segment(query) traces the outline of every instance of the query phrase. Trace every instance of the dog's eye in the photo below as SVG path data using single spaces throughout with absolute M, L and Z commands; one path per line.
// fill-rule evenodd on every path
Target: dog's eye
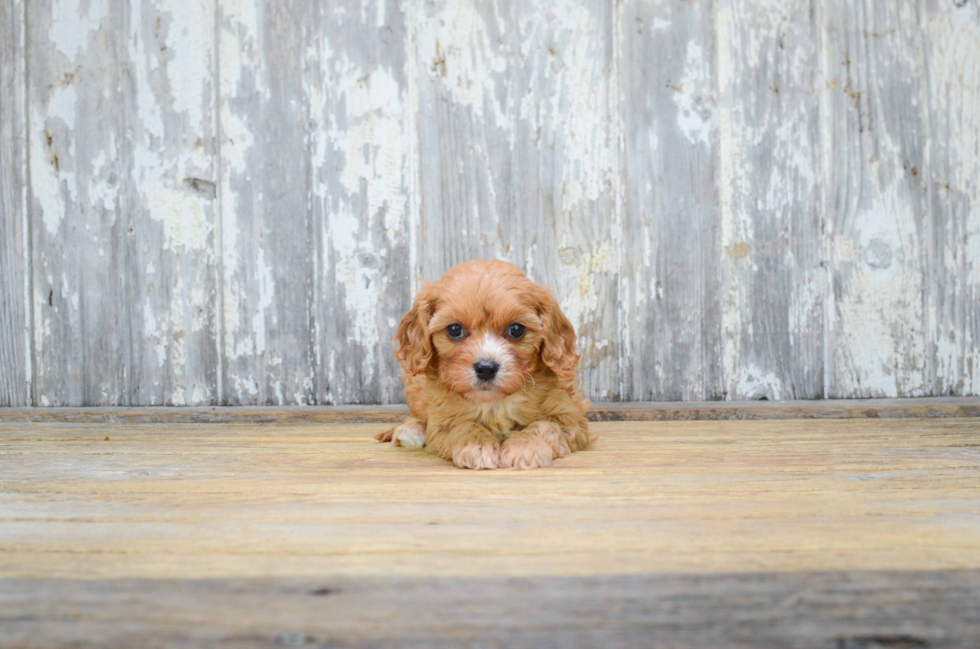
M 518 323 L 514 323 L 509 326 L 508 333 L 509 337 L 513 339 L 519 339 L 523 337 L 526 330 L 525 326 Z
M 462 338 L 464 332 L 463 327 L 459 324 L 451 324 L 446 328 L 446 332 L 450 339 L 458 339 Z

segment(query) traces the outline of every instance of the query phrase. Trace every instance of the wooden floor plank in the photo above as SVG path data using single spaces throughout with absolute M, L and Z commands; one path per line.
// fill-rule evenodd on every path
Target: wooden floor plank
M 714 401 L 618 403 L 610 402 L 594 402 L 587 414 L 591 421 L 653 421 L 898 418 L 980 417 L 980 397 L 943 397 L 938 398 L 866 399 L 776 401 Z M 399 405 L 385 406 L 296 406 L 278 407 L 220 406 L 175 408 L 171 407 L 119 408 L 0 408 L 0 423 L 19 422 L 110 423 L 117 424 L 150 423 L 190 424 L 197 423 L 391 423 L 404 421 L 408 409 Z
M 979 620 L 980 572 L 861 572 L 718 575 L 655 575 L 557 578 L 330 578 L 178 580 L 0 580 L 0 642 L 5 647 L 215 647 L 254 648 L 281 646 L 350 647 L 494 647 L 499 649 L 589 647 L 662 647 L 704 649 L 710 647 L 868 649 L 976 648 Z
M 4 422 L 0 435 L 0 646 L 25 646 L 128 646 L 265 646 L 300 641 L 321 646 L 648 646 L 652 637 L 663 646 L 967 647 L 980 641 L 980 422 L 971 418 L 636 422 L 596 422 L 597 446 L 534 472 L 460 470 L 424 452 L 401 449 L 371 439 L 384 424 L 292 423 L 149 424 Z M 311 596 L 317 589 L 338 590 L 339 596 Z

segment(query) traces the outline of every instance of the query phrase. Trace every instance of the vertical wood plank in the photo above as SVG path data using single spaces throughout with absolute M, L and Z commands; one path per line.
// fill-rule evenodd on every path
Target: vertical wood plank
M 269 3 L 253 0 L 219 0 L 219 22 L 221 165 L 221 220 L 223 328 L 223 402 L 233 405 L 317 403 L 315 339 L 316 230 L 312 190 L 313 161 L 310 150 L 308 67 L 313 61 L 306 52 L 317 15 L 313 3 L 303 0 Z
M 214 7 L 211 0 L 175 4 L 167 0 L 121 3 L 40 0 L 29 4 L 30 163 L 34 244 L 34 297 L 38 405 L 201 404 L 215 402 L 215 347 L 213 211 L 214 190 L 212 53 Z
M 831 363 L 827 397 L 920 396 L 931 392 L 928 322 L 928 243 L 933 227 L 927 198 L 926 143 L 928 135 L 922 107 L 929 99 L 926 93 L 922 33 L 924 18 L 915 2 L 891 6 L 869 0 L 827 0 L 823 16 L 823 65 L 826 138 L 823 177 L 831 284 L 827 310 Z
M 720 266 L 721 258 L 718 181 L 719 152 L 714 30 L 712 2 L 624 2 L 620 20 L 621 78 L 624 118 L 624 243 L 623 282 L 630 315 L 624 359 L 626 397 L 633 400 L 719 399 L 725 396 L 722 359 Z
M 929 295 L 927 328 L 931 335 L 927 351 L 932 362 L 930 395 L 980 395 L 980 3 L 930 0 L 925 5 L 924 35 L 925 77 L 924 96 L 918 97 L 927 111 L 928 147 L 924 153 L 928 158 L 928 174 L 923 177 L 935 234 L 928 241 L 926 279 Z
M 313 202 L 318 229 L 317 318 L 318 399 L 320 403 L 389 403 L 402 401 L 401 369 L 396 360 L 390 342 L 398 322 L 412 303 L 411 238 L 412 211 L 417 209 L 410 199 L 412 174 L 416 172 L 413 146 L 416 106 L 412 99 L 409 75 L 416 74 L 411 56 L 413 44 L 401 0 L 350 1 L 317 6 L 316 30 L 306 51 L 311 52 L 313 73 L 308 77 L 311 109 L 313 181 Z
M 725 389 L 728 399 L 815 399 L 823 395 L 823 360 L 825 277 L 819 184 L 820 166 L 819 101 L 820 39 L 813 0 L 802 0 L 770 4 L 754 1 L 720 0 L 715 11 L 718 52 L 720 163 L 719 187 L 721 214 L 721 282 Z
M 24 3 L 19 0 L 0 0 L 0 406 L 31 406 L 32 369 L 30 352 L 29 253 L 28 221 L 25 213 L 26 199 L 26 157 L 27 135 L 24 111 L 25 63 L 24 38 Z
M 450 266 L 474 258 L 501 258 L 522 267 L 533 281 L 554 286 L 563 309 L 578 329 L 583 390 L 593 399 L 619 399 L 620 313 L 617 280 L 623 229 L 616 202 L 619 179 L 616 127 L 613 34 L 613 4 L 605 1 L 565 0 L 558 2 L 500 0 L 492 2 L 414 3 L 414 19 L 418 32 L 419 122 L 421 221 L 418 255 L 421 277 L 434 281 Z

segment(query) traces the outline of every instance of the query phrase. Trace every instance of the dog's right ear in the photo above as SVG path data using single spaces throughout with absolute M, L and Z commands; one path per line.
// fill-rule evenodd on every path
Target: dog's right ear
M 432 285 L 426 283 L 416 298 L 411 309 L 403 318 L 392 341 L 396 348 L 395 355 L 405 371 L 412 375 L 423 373 L 432 359 L 434 352 L 430 334 L 428 330 L 428 324 L 435 310 L 436 298 Z

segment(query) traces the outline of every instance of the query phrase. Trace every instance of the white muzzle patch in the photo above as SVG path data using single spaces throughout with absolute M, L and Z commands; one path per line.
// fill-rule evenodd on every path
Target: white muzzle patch
M 514 360 L 509 348 L 501 337 L 486 332 L 479 342 L 476 355 L 475 362 L 486 361 L 495 361 L 498 365 L 496 377 L 488 383 L 480 381 L 473 370 L 472 379 L 474 387 L 487 388 L 493 388 L 506 378 L 507 374 L 512 370 Z

